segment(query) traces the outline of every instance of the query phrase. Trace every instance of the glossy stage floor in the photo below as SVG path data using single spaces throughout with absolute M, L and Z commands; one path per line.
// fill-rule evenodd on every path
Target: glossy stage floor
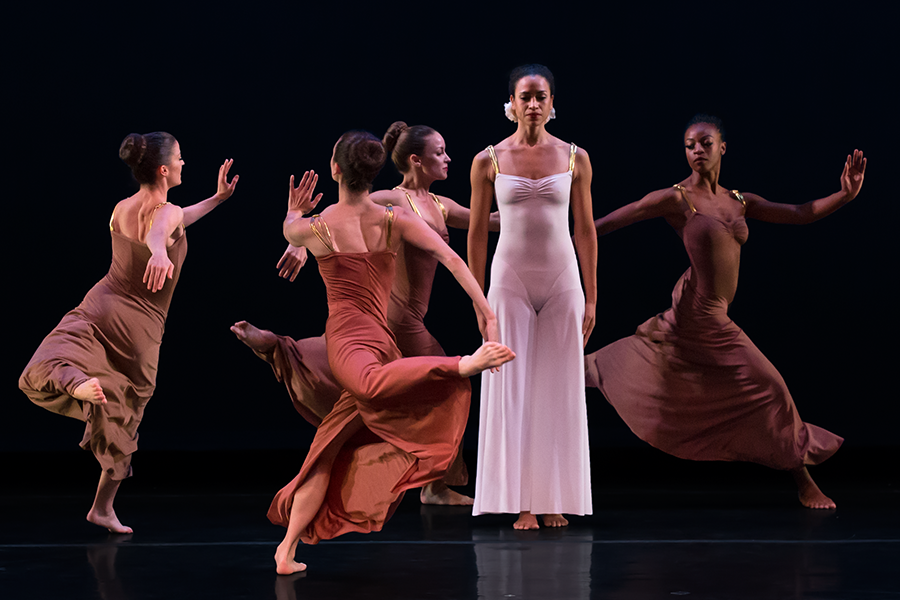
M 515 532 L 507 515 L 472 518 L 466 508 L 422 506 L 412 492 L 382 533 L 348 536 L 298 550 L 298 559 L 308 563 L 308 572 L 287 577 L 275 576 L 272 553 L 284 530 L 269 524 L 264 516 L 273 492 L 293 469 L 283 453 L 147 453 L 136 462 L 140 477 L 124 483 L 117 504 L 118 515 L 137 532 L 126 536 L 112 536 L 83 520 L 91 499 L 94 468 L 87 453 L 3 455 L 5 478 L 0 517 L 0 599 L 133 599 L 166 598 L 338 599 L 597 598 L 638 600 L 667 598 L 726 599 L 812 598 L 850 600 L 900 598 L 900 493 L 897 486 L 896 451 L 867 450 L 845 451 L 813 471 L 823 489 L 840 504 L 836 511 L 803 510 L 796 501 L 789 476 L 752 465 L 677 461 L 649 449 L 605 450 L 594 455 L 594 516 L 572 518 L 567 529 Z M 173 474 L 179 463 L 199 466 L 205 475 L 178 480 Z M 876 464 L 891 465 L 888 474 Z

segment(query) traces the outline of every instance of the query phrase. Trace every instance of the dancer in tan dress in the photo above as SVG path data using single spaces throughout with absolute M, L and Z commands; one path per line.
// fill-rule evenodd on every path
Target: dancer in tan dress
M 750 461 L 793 473 L 801 503 L 808 508 L 831 509 L 836 504 L 822 493 L 805 467 L 823 462 L 841 447 L 842 438 L 801 420 L 782 376 L 726 313 L 737 289 L 741 248 L 748 238 L 747 217 L 773 223 L 805 224 L 825 217 L 857 196 L 864 180 L 866 160 L 858 149 L 847 157 L 840 180 L 840 192 L 800 205 L 772 203 L 757 195 L 724 188 L 718 181 L 726 148 L 721 122 L 715 117 L 699 115 L 690 121 L 684 135 L 686 157 L 693 173 L 674 187 L 657 191 L 594 222 L 600 235 L 648 218 L 664 217 L 682 239 L 691 265 L 674 287 L 672 308 L 643 323 L 632 336 L 613 343 L 586 357 L 587 386 L 599 388 L 635 434 L 657 448 L 684 459 Z
M 509 349 L 493 340 L 497 339 L 496 318 L 463 261 L 420 218 L 399 207 L 379 207 L 369 199 L 368 189 L 387 155 L 381 141 L 366 132 L 354 131 L 344 134 L 336 145 L 331 162 L 332 177 L 339 185 L 338 203 L 308 219 L 301 217 L 312 210 L 322 196 L 311 199 L 317 176 L 308 171 L 296 189 L 292 179 L 288 213 L 283 227 L 290 244 L 307 247 L 315 255 L 326 286 L 329 311 L 326 334 L 329 364 L 343 391 L 340 400 L 321 423 L 299 475 L 276 495 L 268 514 L 271 521 L 288 529 L 275 555 L 277 573 L 284 575 L 307 569 L 294 558 L 299 540 L 312 544 L 352 531 L 378 531 L 393 513 L 405 491 L 442 478 L 455 458 L 468 416 L 470 393 L 467 378 L 486 369 L 494 369 L 515 357 Z M 402 357 L 387 323 L 388 298 L 393 281 L 396 250 L 401 243 L 410 243 L 429 253 L 446 266 L 471 298 L 486 342 L 469 357 Z
M 449 244 L 448 227 L 468 229 L 469 209 L 444 196 L 439 196 L 429 191 L 432 183 L 447 178 L 450 160 L 444 139 L 436 130 L 424 125 L 410 126 L 398 121 L 391 125 L 382 142 L 403 177 L 402 183 L 395 188 L 371 193 L 368 198 L 380 205 L 403 206 L 423 220 Z M 318 426 L 340 397 L 341 389 L 328 365 L 324 336 L 297 340 L 258 329 L 244 320 L 232 326 L 232 331 L 259 356 L 271 364 L 277 379 L 284 383 L 297 411 L 314 426 Z M 427 329 L 424 323 L 438 262 L 432 255 L 410 244 L 401 244 L 397 250 L 396 269 L 388 306 L 388 323 L 403 356 L 445 356 L 444 350 Z M 473 499 L 449 489 L 448 485 L 465 485 L 468 481 L 468 473 L 460 451 L 444 479 L 432 482 L 422 488 L 419 499 L 425 504 L 472 505 Z M 289 245 L 277 266 L 282 277 L 294 280 L 307 259 L 307 248 Z M 492 213 L 490 230 L 499 231 L 499 214 Z
M 136 194 L 117 203 L 109 223 L 112 246 L 112 263 L 108 274 L 91 289 L 78 307 L 68 313 L 51 333 L 44 339 L 19 379 L 19 386 L 34 403 L 56 413 L 87 422 L 81 447 L 92 450 L 102 469 L 96 496 L 86 519 L 115 533 L 132 533 L 132 529 L 119 521 L 112 504 L 121 481 L 132 475 L 131 454 L 137 449 L 138 429 L 146 405 L 155 390 L 158 358 L 167 313 L 187 250 L 186 228 L 231 196 L 239 179 L 236 175 L 229 184 L 226 177 L 233 161 L 227 159 L 219 169 L 217 194 L 184 209 L 166 201 L 169 189 L 180 184 L 183 162 L 178 141 L 168 133 L 130 134 L 122 143 L 119 154 L 141 186 Z

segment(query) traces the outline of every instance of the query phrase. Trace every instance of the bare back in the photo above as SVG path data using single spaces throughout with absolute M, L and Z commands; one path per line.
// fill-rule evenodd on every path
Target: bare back
M 119 202 L 114 209 L 110 222 L 110 229 L 130 239 L 143 243 L 159 210 L 168 203 L 160 203 L 148 202 L 136 194 Z M 184 227 L 176 227 L 166 243 L 167 247 L 171 247 L 174 242 L 184 235 Z
M 392 218 L 391 210 L 373 203 L 367 200 L 363 203 L 344 205 L 339 203 L 326 209 L 320 214 L 309 219 L 310 229 L 315 235 L 309 242 L 307 248 L 317 257 L 328 255 L 334 252 L 343 253 L 366 253 L 393 250 L 394 240 L 389 240 L 387 221 Z

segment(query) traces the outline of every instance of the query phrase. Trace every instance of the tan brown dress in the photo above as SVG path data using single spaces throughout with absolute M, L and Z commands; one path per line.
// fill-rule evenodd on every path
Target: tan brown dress
M 92 451 L 105 472 L 116 481 L 132 476 L 131 455 L 137 448 L 138 429 L 146 405 L 155 389 L 159 349 L 163 335 L 166 316 L 187 250 L 186 235 L 182 234 L 168 249 L 168 255 L 174 266 L 173 278 L 155 293 L 150 292 L 142 279 L 151 254 L 148 247 L 113 230 L 111 220 L 112 260 L 109 273 L 89 291 L 79 306 L 65 315 L 59 324 L 42 342 L 19 379 L 19 387 L 36 404 L 53 412 L 85 421 L 86 427 L 81 447 Z M 71 395 L 77 386 L 93 377 L 98 378 L 108 402 L 104 405 L 79 401 Z

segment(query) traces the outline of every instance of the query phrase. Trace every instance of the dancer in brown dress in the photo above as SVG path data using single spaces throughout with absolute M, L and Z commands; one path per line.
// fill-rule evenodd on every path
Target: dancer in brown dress
M 643 440 L 672 455 L 691 460 L 733 460 L 754 462 L 793 473 L 802 505 L 811 508 L 834 508 L 836 504 L 819 490 L 805 466 L 823 462 L 839 448 L 843 439 L 823 429 L 803 422 L 781 375 L 726 313 L 737 288 L 741 247 L 749 235 L 745 216 L 773 223 L 806 224 L 828 215 L 856 197 L 863 183 L 866 160 L 858 149 L 847 157 L 840 180 L 842 190 L 827 197 L 798 205 L 773 203 L 757 195 L 723 188 L 718 180 L 726 148 L 720 120 L 700 114 L 689 123 L 685 133 L 685 152 L 693 174 L 674 187 L 650 193 L 639 201 L 625 206 L 594 222 L 600 235 L 652 217 L 664 217 L 682 239 L 692 265 L 674 286 L 672 307 L 641 325 L 635 335 L 615 342 L 586 357 L 587 386 L 598 387 L 633 431 Z
M 120 534 L 133 531 L 118 520 L 112 504 L 121 481 L 132 475 L 131 454 L 137 449 L 138 429 L 146 405 L 155 390 L 158 357 L 166 316 L 188 247 L 184 229 L 233 195 L 238 175 L 229 183 L 226 178 L 233 160 L 226 160 L 220 168 L 216 195 L 184 209 L 167 202 L 167 190 L 180 184 L 183 162 L 178 142 L 169 133 L 131 134 L 121 144 L 120 157 L 130 166 L 140 188 L 136 194 L 117 203 L 109 223 L 112 241 L 112 263 L 108 274 L 91 289 L 79 306 L 67 314 L 53 331 L 44 339 L 19 379 L 19 386 L 34 403 L 51 411 L 87 422 L 81 446 L 92 451 L 102 467 L 97 493 L 86 520 Z
M 410 127 L 399 121 L 391 125 L 384 137 L 383 142 L 396 167 L 403 175 L 403 182 L 393 189 L 373 192 L 369 199 L 381 205 L 402 206 L 411 210 L 449 243 L 448 227 L 468 229 L 469 210 L 449 198 L 428 192 L 432 182 L 446 179 L 450 160 L 443 137 L 432 128 L 422 125 Z M 232 331 L 259 356 L 271 364 L 277 379 L 284 383 L 297 411 L 314 426 L 318 426 L 340 397 L 341 389 L 328 366 L 324 336 L 297 340 L 258 329 L 244 320 L 232 326 Z M 410 244 L 401 244 L 397 250 L 396 273 L 390 295 L 387 320 L 403 356 L 444 356 L 445 352 L 424 324 L 438 261 L 431 255 Z M 460 451 L 443 480 L 432 482 L 422 488 L 419 499 L 425 504 L 471 505 L 474 500 L 450 489 L 447 485 L 465 485 L 468 481 L 468 473 Z M 282 277 L 293 281 L 306 261 L 307 249 L 289 245 L 277 266 Z M 490 223 L 490 230 L 499 231 L 499 214 L 492 213 Z
M 307 247 L 316 257 L 326 286 L 329 310 L 326 332 L 329 365 L 344 390 L 338 403 L 318 427 L 311 449 L 298 476 L 276 495 L 268 514 L 273 523 L 287 526 L 287 532 L 275 555 L 277 573 L 286 575 L 307 568 L 293 559 L 298 542 L 314 543 L 352 531 L 379 531 L 407 490 L 442 478 L 455 456 L 468 417 L 470 389 L 466 378 L 489 368 L 495 368 L 515 357 L 508 348 L 491 340 L 497 340 L 496 318 L 463 262 L 423 220 L 398 207 L 379 207 L 369 199 L 368 188 L 386 158 L 382 142 L 367 132 L 347 132 L 336 144 L 331 164 L 332 177 L 339 185 L 338 203 L 309 219 L 302 218 L 322 197 L 311 199 L 317 176 L 308 171 L 296 189 L 291 179 L 288 214 L 284 226 L 285 236 L 292 245 Z M 471 357 L 402 357 L 387 323 L 387 304 L 393 278 L 396 248 L 403 242 L 418 246 L 446 265 L 472 299 L 486 342 Z

